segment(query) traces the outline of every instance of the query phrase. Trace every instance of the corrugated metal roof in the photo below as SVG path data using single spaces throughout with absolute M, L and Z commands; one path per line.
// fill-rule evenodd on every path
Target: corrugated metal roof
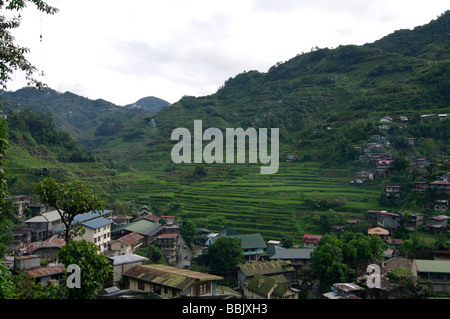
M 286 272 L 291 271 L 295 271 L 290 261 L 278 260 L 269 261 L 250 263 L 240 264 L 239 267 L 243 273 L 247 276 L 253 276 L 257 274 L 266 275 Z
M 36 278 L 41 277 L 48 276 L 60 273 L 63 273 L 65 269 L 63 265 L 59 265 L 55 266 L 49 267 L 44 267 L 26 271 L 26 273 Z
M 425 272 L 444 273 L 450 273 L 450 261 L 446 260 L 417 260 L 416 258 L 415 262 L 416 268 L 419 272 Z
M 141 266 L 135 266 L 124 273 L 123 276 L 129 277 L 169 287 L 183 291 L 195 282 L 198 281 L 202 281 L 219 280 L 223 279 L 222 277 L 201 273 L 179 268 L 163 265 L 145 265 Z
M 97 229 L 106 225 L 114 223 L 111 220 L 101 217 L 94 219 L 86 222 L 82 224 L 84 226 L 93 229 Z

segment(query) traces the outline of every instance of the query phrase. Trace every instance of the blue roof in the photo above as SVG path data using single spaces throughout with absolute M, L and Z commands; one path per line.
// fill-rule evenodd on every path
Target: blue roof
M 97 229 L 103 226 L 113 223 L 112 221 L 102 217 L 100 217 L 86 222 L 82 224 L 83 226 L 88 227 L 92 229 Z
M 100 217 L 111 213 L 113 211 L 111 210 L 104 210 L 103 212 L 101 211 L 92 211 L 85 213 L 77 215 L 75 217 L 73 221 L 74 224 L 78 223 L 82 223 L 92 219 Z

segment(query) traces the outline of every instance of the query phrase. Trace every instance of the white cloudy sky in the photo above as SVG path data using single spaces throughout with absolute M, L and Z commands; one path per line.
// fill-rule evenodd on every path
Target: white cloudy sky
M 47 75 L 42 79 L 49 87 L 62 92 L 69 91 L 93 99 L 101 98 L 120 105 L 132 103 L 145 96 L 156 96 L 172 103 L 177 101 L 184 95 L 202 96 L 214 93 L 224 81 L 244 71 L 257 70 L 265 72 L 278 61 L 283 62 L 312 47 L 336 47 L 342 44 L 362 44 L 374 41 L 399 29 L 409 29 L 428 23 L 438 15 L 450 8 L 448 0 L 416 1 L 412 0 L 192 0 L 49 0 L 47 2 L 60 10 L 56 15 L 50 16 L 37 12 L 32 5 L 22 13 L 23 19 L 21 27 L 14 32 L 17 43 L 30 49 L 29 60 Z M 27 84 L 17 73 L 7 89 L 14 90 Z

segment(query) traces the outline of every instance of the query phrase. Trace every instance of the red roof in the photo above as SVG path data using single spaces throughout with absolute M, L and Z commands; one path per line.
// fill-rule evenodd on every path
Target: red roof
M 55 274 L 62 273 L 64 270 L 65 269 L 63 265 L 56 265 L 58 266 L 46 267 L 26 271 L 26 273 L 36 278 L 39 277 L 49 276 Z
M 126 243 L 124 244 L 130 245 L 138 241 L 143 238 L 145 237 L 135 232 L 133 232 L 131 233 L 119 238 L 118 240 L 121 242 Z
M 304 234 L 303 239 L 302 241 L 305 242 L 311 243 L 315 243 L 319 242 L 322 237 L 322 235 L 318 235 Z
M 170 238 L 168 239 L 172 238 L 175 238 L 179 235 L 177 234 L 163 234 L 159 236 L 158 237 L 158 238 L 165 239 Z

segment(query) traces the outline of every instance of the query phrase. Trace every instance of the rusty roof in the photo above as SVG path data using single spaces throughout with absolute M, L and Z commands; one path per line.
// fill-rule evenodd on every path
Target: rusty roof
M 272 260 L 270 261 L 259 262 L 240 264 L 238 265 L 239 269 L 247 276 L 253 276 L 257 274 L 263 275 L 267 275 L 283 273 L 291 271 L 295 271 L 290 261 L 282 260 Z
M 145 237 L 135 232 L 132 232 L 122 237 L 118 238 L 118 241 L 122 242 L 128 245 L 130 245 L 144 238 Z
M 65 269 L 63 265 L 56 265 L 58 266 L 44 267 L 26 271 L 26 273 L 36 278 L 41 277 L 48 276 L 56 274 L 63 273 Z
M 197 281 L 203 281 L 220 280 L 224 278 L 217 276 L 174 267 L 165 265 L 153 264 L 155 265 L 149 265 L 135 266 L 124 273 L 123 276 L 137 279 L 169 287 L 180 290 L 184 290 Z

